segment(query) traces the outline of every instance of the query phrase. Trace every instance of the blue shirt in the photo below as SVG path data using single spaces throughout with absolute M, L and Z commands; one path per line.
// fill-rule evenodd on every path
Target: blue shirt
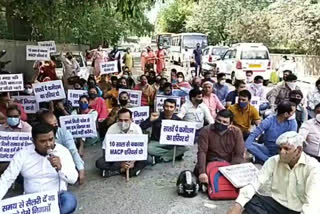
M 159 95 L 171 96 L 182 97 L 189 96 L 190 89 L 181 87 L 180 89 L 176 89 L 172 90 L 172 91 L 171 95 L 165 95 L 164 92 L 159 92 Z
M 217 83 L 216 82 L 213 86 L 214 92 L 222 103 L 224 103 L 226 100 L 229 90 L 228 86 L 226 85 L 221 85 Z
M 236 98 L 238 95 L 237 91 L 232 91 L 229 93 L 228 94 L 226 98 L 226 102 L 231 102 L 231 105 L 234 105 L 236 101 Z

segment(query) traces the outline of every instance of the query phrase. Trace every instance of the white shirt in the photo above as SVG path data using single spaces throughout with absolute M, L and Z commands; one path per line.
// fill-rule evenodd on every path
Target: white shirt
M 320 122 L 317 122 L 316 118 L 313 118 L 303 123 L 299 130 L 299 134 L 303 136 L 306 141 L 304 145 L 304 151 L 309 154 L 315 156 L 320 157 Z
M 48 159 L 48 156 L 43 156 L 39 154 L 35 151 L 35 146 L 31 145 L 24 149 L 17 152 L 11 161 L 8 168 L 6 170 L 2 175 L 0 179 L 0 200 L 4 197 L 7 191 L 20 173 L 21 173 L 24 179 L 24 192 L 28 194 L 46 191 L 57 191 L 67 190 L 67 183 L 73 184 L 77 181 L 78 175 L 71 155 L 69 151 L 63 146 L 59 144 L 56 144 L 54 151 L 55 156 L 59 156 L 60 158 L 62 167 L 60 171 L 58 172 L 53 168 Z M 59 186 L 59 178 L 60 180 L 60 189 Z

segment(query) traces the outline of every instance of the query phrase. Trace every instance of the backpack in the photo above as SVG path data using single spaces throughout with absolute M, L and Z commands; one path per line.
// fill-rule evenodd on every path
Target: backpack
M 194 175 L 192 171 L 188 170 L 185 170 L 180 173 L 176 183 L 178 194 L 184 197 L 192 197 L 196 196 L 199 190 L 199 185 L 197 177 Z
M 227 166 L 231 165 L 228 162 L 224 161 L 213 161 L 215 162 L 211 162 L 207 165 L 207 169 L 206 169 L 209 180 L 208 191 L 208 195 L 210 199 L 215 200 L 224 200 L 229 199 L 229 200 L 238 198 L 239 190 L 234 187 L 230 182 L 230 181 L 225 178 L 219 170 L 219 167 Z

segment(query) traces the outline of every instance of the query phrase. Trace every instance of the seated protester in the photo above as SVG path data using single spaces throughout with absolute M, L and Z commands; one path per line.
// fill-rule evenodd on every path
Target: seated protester
M 319 151 L 320 145 L 320 103 L 318 103 L 315 107 L 314 114 L 315 112 L 315 118 L 313 118 L 303 123 L 299 130 L 299 134 L 302 135 L 305 140 L 304 148 L 304 152 L 311 156 L 315 158 L 320 162 L 320 155 Z
M 282 79 L 277 85 L 278 86 L 284 84 L 284 82 L 285 82 L 287 77 L 292 74 L 293 74 L 291 70 L 284 70 L 281 72 L 279 72 L 279 77 L 282 73 L 283 78 L 279 78 Z
M 208 82 L 207 81 L 212 83 L 213 85 L 214 81 L 212 78 L 212 72 L 208 71 L 209 72 L 205 72 L 204 75 L 204 79 L 202 79 L 202 85 L 204 82 Z
M 196 89 L 201 89 L 202 81 L 203 80 L 199 77 L 194 77 L 192 80 L 191 85 L 193 89 L 198 88 Z
M 24 85 L 24 91 L 20 92 L 19 93 L 20 96 L 34 96 L 32 85 L 32 83 L 30 82 L 25 82 Z
M 164 84 L 168 82 L 169 81 L 165 78 L 162 78 L 160 81 L 160 86 L 158 90 L 158 92 L 163 92 L 164 90 Z
M 105 98 L 105 102 L 108 110 L 112 108 L 112 99 L 117 99 L 118 97 L 119 90 L 118 85 L 118 78 L 116 76 L 112 76 L 111 79 L 111 86 L 110 90 L 106 91 L 106 93 L 104 93 L 103 98 Z
M 172 86 L 177 89 L 183 88 L 190 89 L 191 89 L 191 85 L 186 81 L 185 80 L 184 74 L 182 72 L 178 72 L 177 75 L 177 83 Z
M 38 124 L 33 127 L 32 132 L 33 144 L 17 152 L 11 161 L 8 168 L 2 175 L 0 179 L 0 201 L 4 197 L 6 193 L 20 173 L 23 177 L 24 194 L 29 194 L 47 191 L 56 191 L 59 195 L 59 206 L 61 214 L 66 214 L 73 213 L 77 206 L 77 200 L 74 195 L 67 191 L 67 183 L 73 184 L 77 181 L 78 175 L 73 161 L 69 151 L 63 146 L 55 143 L 54 134 L 54 128 L 47 124 Z M 52 155 L 47 154 L 49 150 L 53 150 Z
M 259 172 L 258 177 L 246 186 L 240 189 L 240 193 L 234 204 L 229 210 L 227 214 L 241 214 L 243 210 L 247 214 L 295 214 L 306 213 L 314 214 L 319 213 L 320 207 L 319 199 L 320 179 L 320 165 L 316 160 L 303 152 L 303 145 L 304 139 L 294 131 L 290 131 L 283 134 L 278 138 L 276 142 L 280 149 L 279 154 L 270 158 L 263 166 Z
M 26 121 L 27 121 L 27 115 L 24 110 L 23 106 L 21 104 L 17 103 L 10 99 L 10 95 L 9 92 L 3 92 L 1 93 L 0 94 L 0 112 L 4 115 L 6 116 L 7 108 L 10 104 L 15 104 L 19 107 L 21 114 L 21 120 Z
M 93 88 L 89 88 L 88 92 L 89 98 L 89 105 L 90 107 L 98 112 L 98 121 L 101 122 L 107 118 L 109 113 L 104 101 L 103 98 L 99 97 L 98 96 L 98 92 L 96 88 L 97 87 L 91 87 Z
M 176 84 L 177 82 L 177 71 L 174 67 L 172 70 L 171 68 L 171 82 L 172 84 Z
M 217 114 L 217 111 L 219 111 L 226 108 L 224 108 L 224 107 L 217 96 L 216 95 L 212 93 L 213 89 L 213 83 L 208 81 L 207 81 L 202 84 L 203 92 L 203 102 L 208 108 L 213 119 L 215 119 Z
M 161 128 L 162 120 L 181 120 L 174 112 L 176 108 L 176 101 L 173 99 L 165 99 L 163 107 L 164 111 L 159 113 L 155 112 L 150 114 L 152 115 L 140 124 L 141 130 L 145 130 L 152 127 L 152 131 L 150 141 L 148 145 L 148 153 L 154 157 L 154 163 L 167 162 L 173 160 L 174 146 L 161 144 L 160 143 Z M 183 146 L 176 146 L 176 158 L 181 160 L 184 154 L 188 149 Z
M 155 81 L 153 85 L 152 86 L 155 90 L 157 93 L 159 91 L 161 79 L 162 79 L 161 75 L 157 75 L 155 79 Z
M 171 96 L 184 97 L 189 95 L 189 92 L 190 90 L 186 88 L 181 88 L 173 90 L 172 88 L 172 84 L 170 82 L 166 82 L 163 87 L 163 92 L 159 92 L 159 95 Z
M 109 177 L 114 175 L 118 175 L 121 173 L 125 173 L 126 169 L 131 169 L 129 172 L 129 177 L 138 176 L 143 168 L 147 165 L 147 161 L 138 161 L 116 162 L 106 162 L 105 160 L 106 138 L 103 142 L 102 148 L 103 156 L 99 158 L 96 162 L 96 167 L 100 170 L 103 177 Z M 118 111 L 118 122 L 112 125 L 108 130 L 106 134 L 142 134 L 141 128 L 133 122 L 132 117 L 132 113 L 129 109 L 123 108 Z
M 146 75 L 141 75 L 140 78 L 140 83 L 135 86 L 134 90 L 138 90 L 142 91 L 141 106 L 152 106 L 154 101 L 156 91 L 155 90 L 148 82 L 147 77 Z
M 100 74 L 100 79 L 98 83 L 97 82 L 97 86 L 100 88 L 98 89 L 101 89 L 103 95 L 105 95 L 111 88 L 111 84 L 108 80 L 107 74 L 102 74 L 101 76 Z M 95 82 L 95 78 L 93 76 L 93 78 Z M 90 84 L 93 85 L 95 84 Z
M 290 101 L 296 104 L 296 108 L 295 117 L 296 120 L 298 125 L 298 129 L 300 128 L 303 122 L 307 121 L 308 117 L 308 113 L 306 108 L 305 108 L 301 102 L 303 98 L 303 93 L 299 90 L 291 90 L 289 94 L 289 101 Z
M 152 70 L 149 72 L 149 76 L 147 78 L 149 85 L 153 85 L 155 83 L 156 77 L 156 73 Z
M 70 102 L 66 102 L 63 100 L 55 100 L 54 102 L 53 100 L 54 108 L 54 113 L 57 119 L 60 120 L 58 119 L 62 116 L 66 116 L 71 114 L 72 110 L 73 106 L 72 108 L 72 103 Z
M 131 89 L 135 87 L 135 82 L 132 77 L 132 74 L 126 66 L 125 69 L 124 69 L 122 77 L 126 78 L 126 79 L 128 83 L 128 88 Z
M 83 184 L 85 179 L 84 162 L 80 156 L 76 146 L 72 135 L 68 130 L 61 128 L 58 126 L 58 122 L 54 114 L 51 112 L 45 110 L 41 112 L 38 112 L 38 119 L 41 123 L 48 124 L 53 127 L 54 140 L 56 144 L 62 145 L 70 151 L 68 152 L 70 152 L 75 165 L 79 173 L 79 184 Z
M 251 95 L 249 91 L 247 90 L 243 90 L 239 92 L 239 96 L 238 103 L 230 106 L 228 109 L 233 113 L 234 117 L 233 121 L 235 126 L 239 127 L 241 130 L 243 134 L 244 139 L 245 139 L 249 136 L 251 128 L 251 125 L 254 124 L 257 126 L 260 124 L 261 120 L 258 110 L 252 105 L 250 103 L 251 99 Z
M 226 98 L 228 94 L 229 90 L 228 86 L 226 84 L 226 74 L 224 73 L 218 73 L 217 76 L 217 83 L 214 83 L 213 88 L 214 92 L 217 96 L 222 104 L 225 105 L 226 101 Z
M 315 89 L 309 94 L 308 95 L 308 105 L 307 109 L 308 109 L 309 116 L 313 118 L 315 117 L 314 112 L 315 106 L 320 103 L 320 78 L 316 81 L 315 85 Z
M 234 86 L 235 86 L 235 90 L 228 93 L 227 97 L 226 98 L 226 106 L 227 108 L 232 105 L 236 104 L 236 97 L 238 97 L 240 91 L 245 90 L 246 88 L 246 83 L 242 80 L 236 80 Z
M 254 81 L 253 76 L 253 71 L 249 70 L 247 71 L 246 72 L 246 83 L 249 84 L 253 83 L 253 79 Z
M 78 81 L 76 81 L 73 86 L 73 89 L 76 90 L 84 90 L 84 86 L 82 81 L 80 80 Z
M 4 125 L 6 122 L 6 117 L 1 111 L 0 113 L 0 127 Z
M 252 97 L 259 97 L 260 102 L 259 111 L 263 111 L 269 108 L 269 102 L 266 98 L 265 88 L 264 88 L 263 84 L 264 80 L 263 77 L 258 75 L 254 78 L 254 82 L 251 84 L 249 84 L 248 89 L 251 94 Z
M 128 82 L 126 78 L 122 77 L 118 79 L 117 87 L 119 91 L 119 89 L 129 89 L 128 86 Z
M 87 85 L 88 86 L 84 87 L 85 90 L 89 90 L 90 88 L 95 87 L 98 93 L 98 97 L 102 97 L 103 96 L 103 92 L 97 84 L 95 78 L 95 77 L 90 75 L 88 78 Z
M 257 128 L 252 132 L 250 134 L 245 143 L 246 148 L 251 154 L 255 156 L 256 162 L 261 163 L 265 162 L 268 158 L 277 154 L 279 148 L 277 144 L 275 143 L 277 138 L 282 134 L 289 131 L 297 131 L 297 122 L 293 117 L 296 111 L 296 107 L 294 103 L 288 101 L 284 101 L 279 104 L 277 108 L 277 115 L 272 115 L 263 120 Z M 253 142 L 261 135 L 262 140 L 263 144 Z
M 209 125 L 203 128 L 199 135 L 198 144 L 197 164 L 194 171 L 195 175 L 199 177 L 199 181 L 202 183 L 208 183 L 208 177 L 206 173 L 206 168 L 208 163 L 213 161 L 222 160 L 226 161 L 232 164 L 238 164 L 244 162 L 244 143 L 241 130 L 238 128 L 232 125 L 232 121 L 233 115 L 229 110 L 220 110 L 218 114 L 214 124 Z

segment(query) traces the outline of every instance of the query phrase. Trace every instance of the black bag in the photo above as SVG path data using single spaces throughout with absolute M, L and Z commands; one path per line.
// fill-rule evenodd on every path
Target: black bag
M 178 194 L 184 197 L 192 197 L 196 196 L 199 190 L 199 183 L 197 178 L 193 173 L 193 172 L 189 170 L 186 170 L 181 172 L 177 180 L 177 185 L 176 183 Z

